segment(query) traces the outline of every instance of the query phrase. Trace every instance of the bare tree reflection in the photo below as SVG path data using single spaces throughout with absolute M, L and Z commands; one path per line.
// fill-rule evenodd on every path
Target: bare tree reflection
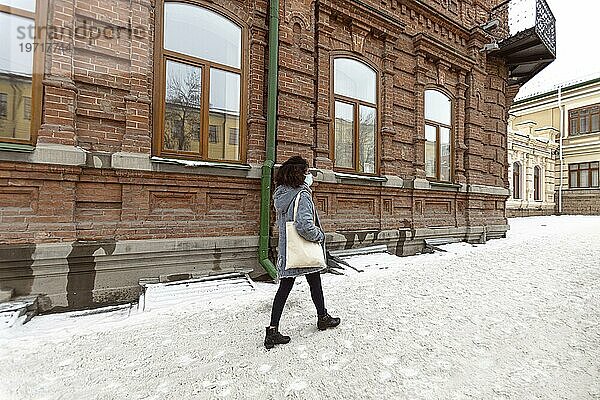
M 375 172 L 375 111 L 374 109 L 361 106 L 359 125 L 359 136 L 360 152 L 359 159 L 360 161 L 359 170 L 363 172 L 370 173 Z
M 167 86 L 165 116 L 164 148 L 175 150 L 194 151 L 193 147 L 199 145 L 201 105 L 201 68 L 185 67 L 169 62 L 167 74 Z

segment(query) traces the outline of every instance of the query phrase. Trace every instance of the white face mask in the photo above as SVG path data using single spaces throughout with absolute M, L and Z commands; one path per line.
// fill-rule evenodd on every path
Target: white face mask
M 309 187 L 311 186 L 313 182 L 313 178 L 312 174 L 308 173 L 310 174 L 305 175 L 305 181 L 304 181 Z

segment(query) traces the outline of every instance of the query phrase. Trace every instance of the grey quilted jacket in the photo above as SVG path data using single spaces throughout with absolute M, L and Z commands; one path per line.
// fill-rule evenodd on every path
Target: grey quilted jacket
M 298 188 L 294 188 L 287 186 L 278 186 L 275 191 L 274 196 L 274 204 L 276 212 L 277 222 L 279 233 L 277 268 L 279 278 L 295 277 L 319 271 L 325 268 L 300 268 L 285 270 L 286 256 L 286 222 L 293 220 L 294 206 L 294 201 L 297 194 L 301 192 L 296 221 L 295 226 L 299 234 L 305 239 L 309 241 L 321 243 L 324 249 L 324 240 L 325 236 L 321 228 L 319 218 L 312 199 L 312 192 L 308 186 L 304 184 Z

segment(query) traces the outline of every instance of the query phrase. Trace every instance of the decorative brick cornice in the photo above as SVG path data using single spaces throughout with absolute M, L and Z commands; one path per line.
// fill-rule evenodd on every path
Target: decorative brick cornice
M 339 18 L 340 15 L 352 22 L 352 25 L 359 23 L 367 27 L 377 26 L 377 30 L 386 35 L 391 37 L 395 41 L 405 29 L 405 24 L 394 16 L 383 10 L 378 9 L 363 2 L 358 0 L 345 0 L 341 1 L 323 0 L 319 0 L 319 10 L 325 11 L 329 13 L 334 17 Z
M 477 66 L 477 61 L 467 56 L 456 51 L 456 49 L 424 33 L 417 34 L 413 41 L 416 53 L 432 59 L 436 62 L 444 62 L 449 64 L 458 69 L 468 72 L 472 69 Z

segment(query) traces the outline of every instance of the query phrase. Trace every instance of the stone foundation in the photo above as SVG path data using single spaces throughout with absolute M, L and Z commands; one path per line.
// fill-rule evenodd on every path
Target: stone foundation
M 213 237 L 179 239 L 115 241 L 94 241 L 54 244 L 0 246 L 0 286 L 14 289 L 16 294 L 38 294 L 40 311 L 58 311 L 96 307 L 136 301 L 139 295 L 138 279 L 188 272 L 203 275 L 207 275 L 252 269 L 251 277 L 258 277 L 266 274 L 257 261 L 258 237 Z M 451 242 L 464 241 L 472 243 L 481 243 L 489 239 L 505 237 L 508 225 L 409 230 L 359 231 L 327 234 L 327 244 L 330 249 L 350 249 L 382 244 L 387 246 L 390 253 L 405 256 L 413 255 L 423 251 L 426 239 L 437 239 L 441 242 Z M 272 248 L 273 259 L 277 249 Z M 271 243 L 277 243 L 276 236 Z
M 563 190 L 562 199 L 562 214 L 571 215 L 600 215 L 600 188 L 594 188 L 590 189 L 571 189 Z

